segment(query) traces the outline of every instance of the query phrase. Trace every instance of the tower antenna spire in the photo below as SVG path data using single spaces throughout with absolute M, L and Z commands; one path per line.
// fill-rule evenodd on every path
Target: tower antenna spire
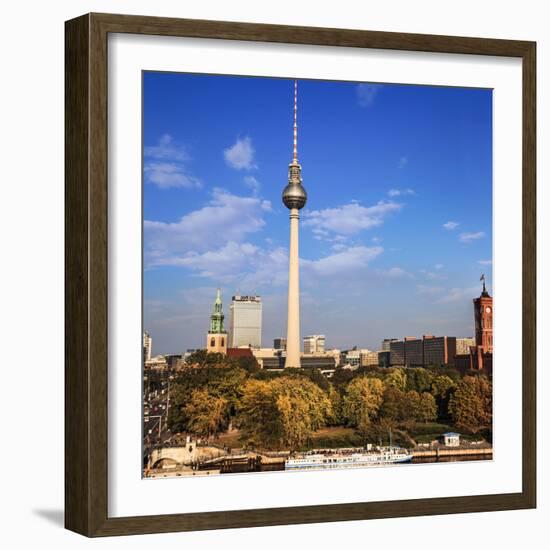
M 294 85 L 294 114 L 293 137 L 293 163 L 298 163 L 297 146 L 297 80 L 295 80 Z

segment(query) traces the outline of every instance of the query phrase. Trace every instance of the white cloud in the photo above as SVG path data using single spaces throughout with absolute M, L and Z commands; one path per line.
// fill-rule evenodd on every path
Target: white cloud
M 163 160 L 180 161 L 186 161 L 190 159 L 183 145 L 175 143 L 171 135 L 169 134 L 163 134 L 159 140 L 158 144 L 154 146 L 144 146 L 144 153 L 145 157 Z
M 259 191 L 261 186 L 260 183 L 254 176 L 249 175 L 244 177 L 244 182 L 256 195 Z
M 239 137 L 234 144 L 223 152 L 226 163 L 231 167 L 238 170 L 244 169 L 249 170 L 257 168 L 257 167 L 254 161 L 254 157 L 255 151 L 252 145 L 252 141 L 250 137 L 247 136 L 241 139 Z
M 367 267 L 368 262 L 380 255 L 383 251 L 383 247 L 374 247 L 354 246 L 317 260 L 309 260 L 301 259 L 300 261 L 303 268 L 321 276 L 332 276 Z
M 460 225 L 458 222 L 453 221 L 449 221 L 445 223 L 444 222 L 443 227 L 444 229 L 451 231 L 455 229 Z
M 411 278 L 415 277 L 413 275 L 402 268 L 398 267 L 393 267 L 388 270 L 379 272 L 384 276 L 385 276 L 396 279 L 399 278 Z
M 376 96 L 383 86 L 379 84 L 373 84 L 363 83 L 358 85 L 356 89 L 358 102 L 360 106 L 365 107 L 370 106 L 373 102 Z
M 179 221 L 171 223 L 148 220 L 144 220 L 145 258 L 146 267 L 173 263 L 191 251 L 200 253 L 225 244 L 231 241 L 240 242 L 249 234 L 260 231 L 266 225 L 262 215 L 271 210 L 271 204 L 267 201 L 254 197 L 242 197 L 234 195 L 222 189 L 215 188 L 212 194 L 212 198 L 209 204 L 182 217 Z
M 439 264 L 441 263 L 435 264 L 434 268 L 439 270 L 444 268 L 444 264 L 441 264 Z
M 471 243 L 471 242 L 482 238 L 485 237 L 485 233 L 481 231 L 477 232 L 469 232 L 461 233 L 459 236 L 459 241 L 466 244 Z
M 217 284 L 221 283 L 250 291 L 256 291 L 261 288 L 283 286 L 288 283 L 288 250 L 281 247 L 265 249 L 247 242 L 241 243 L 230 241 L 222 246 L 202 252 L 188 252 L 177 256 L 167 257 L 158 261 L 156 265 L 170 265 L 184 267 L 201 277 L 207 277 Z M 300 265 L 303 276 L 303 286 L 315 285 L 317 280 L 335 276 L 344 279 L 348 276 L 352 278 L 357 276 L 358 272 L 368 267 L 369 262 L 384 252 L 382 247 L 372 247 L 356 246 L 342 249 L 315 260 L 300 258 Z M 396 271 L 393 276 L 399 276 Z
M 168 259 L 167 262 L 172 265 L 187 267 L 199 272 L 201 276 L 226 279 L 229 274 L 237 275 L 249 262 L 258 252 L 258 247 L 249 243 L 238 243 L 231 241 L 220 248 L 199 253 L 193 251 L 181 256 Z
M 157 145 L 144 147 L 144 155 L 145 159 L 154 159 L 148 160 L 144 163 L 144 177 L 146 182 L 156 185 L 161 189 L 176 188 L 202 188 L 202 182 L 197 178 L 189 174 L 183 163 L 190 160 L 190 159 L 184 147 L 180 144 L 176 144 L 170 134 L 165 134 L 161 136 Z
M 493 263 L 491 259 L 486 259 L 488 260 L 479 260 L 477 263 L 481 265 L 492 265 L 492 263 Z
M 161 189 L 165 189 L 177 187 L 186 188 L 202 188 L 202 183 L 199 179 L 185 173 L 184 168 L 180 164 L 168 162 L 151 162 L 144 165 L 144 175 L 147 182 L 157 185 Z
M 322 238 L 329 236 L 330 232 L 348 236 L 355 234 L 363 230 L 382 225 L 385 217 L 393 212 L 399 211 L 403 205 L 390 201 L 381 201 L 371 207 L 366 207 L 354 202 L 339 207 L 313 211 L 305 211 L 303 226 L 311 227 L 315 235 Z
M 411 188 L 399 189 L 394 188 L 389 190 L 387 194 L 391 197 L 404 196 L 411 195 L 415 195 L 415 191 Z

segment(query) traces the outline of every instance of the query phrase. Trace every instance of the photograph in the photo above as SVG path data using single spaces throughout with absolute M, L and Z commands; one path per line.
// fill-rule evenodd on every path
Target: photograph
M 142 75 L 143 287 L 143 478 L 206 476 L 229 473 L 322 470 L 492 459 L 493 389 L 492 193 L 492 89 L 143 71 Z

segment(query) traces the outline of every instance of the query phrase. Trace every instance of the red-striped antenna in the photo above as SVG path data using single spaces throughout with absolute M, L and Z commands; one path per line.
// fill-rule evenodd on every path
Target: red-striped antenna
M 294 124 L 293 129 L 294 133 L 293 148 L 293 162 L 296 163 L 298 162 L 297 149 L 297 80 L 295 80 L 294 91 Z

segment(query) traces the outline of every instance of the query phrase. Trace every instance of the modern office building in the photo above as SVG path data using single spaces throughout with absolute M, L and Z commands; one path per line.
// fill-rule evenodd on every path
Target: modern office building
M 379 363 L 378 366 L 382 368 L 388 368 L 391 366 L 390 359 L 390 351 L 379 351 L 378 354 L 378 359 Z
M 339 349 L 335 348 L 333 348 L 325 351 L 325 355 L 329 356 L 334 358 L 335 364 L 336 366 L 340 366 L 342 361 L 342 353 Z
M 325 350 L 325 335 L 313 335 L 304 337 L 303 342 L 303 348 L 304 354 L 314 354 L 323 353 Z
M 148 332 L 144 332 L 143 335 L 143 359 L 144 363 L 151 360 L 152 352 L 152 339 Z
M 274 348 L 253 348 L 251 351 L 257 362 L 260 368 L 268 368 L 264 366 L 267 359 L 268 364 L 272 364 L 272 360 L 277 359 L 277 364 L 282 360 L 281 367 L 284 366 L 284 357 L 282 351 Z
M 262 302 L 260 296 L 248 296 L 234 295 L 230 307 L 230 331 L 229 335 L 230 347 L 234 348 L 243 347 L 260 348 L 262 336 Z
M 390 342 L 390 362 L 391 366 L 400 367 L 405 367 L 405 344 L 403 340 L 394 340 Z
M 392 342 L 395 342 L 399 340 L 396 338 L 386 338 L 382 341 L 382 345 L 381 350 L 384 351 L 390 351 L 390 346 Z
M 301 368 L 318 369 L 326 373 L 334 371 L 337 365 L 334 356 L 326 354 L 312 355 L 301 354 Z M 258 361 L 264 369 L 270 370 L 281 369 L 285 368 L 285 355 L 277 355 L 272 357 L 265 357 Z
M 456 350 L 456 337 L 444 336 L 438 337 L 431 335 L 424 335 L 421 339 L 414 337 L 407 337 L 403 340 L 394 341 L 390 343 L 390 365 L 396 367 L 416 367 L 431 366 L 454 365 Z
M 428 335 L 423 337 L 424 351 L 424 366 L 454 366 L 456 353 L 456 337 L 444 336 L 439 337 Z
M 286 345 L 287 343 L 286 338 L 277 338 L 275 339 L 274 340 L 274 345 L 273 347 L 278 350 L 286 350 Z
M 404 340 L 404 350 L 405 366 L 410 367 L 422 367 L 424 364 L 424 352 L 423 339 L 418 338 L 414 337 L 406 337 Z

